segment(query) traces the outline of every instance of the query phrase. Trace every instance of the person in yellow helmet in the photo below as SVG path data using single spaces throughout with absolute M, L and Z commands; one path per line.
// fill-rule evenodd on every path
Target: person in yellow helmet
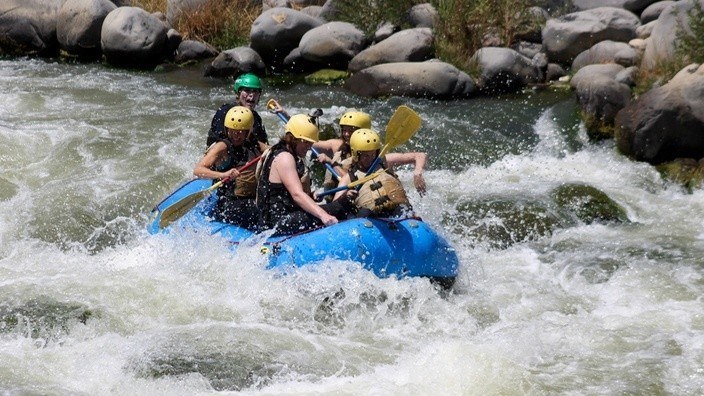
M 322 163 L 329 163 L 341 177 L 346 174 L 351 164 L 350 158 L 352 154 L 350 139 L 353 133 L 359 129 L 372 129 L 372 117 L 367 113 L 354 110 L 343 114 L 339 121 L 340 129 L 340 138 L 330 139 L 316 143 L 312 146 L 319 151 L 318 161 Z M 413 152 L 409 153 L 394 153 L 386 154 L 386 166 L 414 164 L 414 184 L 418 192 L 422 195 L 426 193 L 426 184 L 423 175 L 424 167 L 428 156 L 422 152 Z M 338 182 L 329 171 L 326 171 L 323 183 L 323 189 L 328 190 L 337 186 Z
M 266 151 L 257 169 L 257 190 L 256 203 L 260 213 L 260 229 L 275 229 L 274 235 L 287 235 L 337 223 L 339 218 L 345 218 L 353 207 L 345 194 L 338 195 L 338 200 L 326 205 L 319 205 L 312 199 L 310 178 L 303 160 L 313 144 L 318 141 L 319 133 L 318 127 L 310 121 L 309 116 L 298 114 L 291 117 L 285 125 L 285 133 L 279 142 Z
M 202 159 L 196 165 L 193 172 L 196 177 L 214 179 L 224 179 L 228 180 L 217 189 L 217 201 L 212 215 L 215 220 L 229 223 L 253 230 L 258 227 L 258 213 L 255 203 L 256 183 L 253 166 L 239 172 L 240 167 L 261 155 L 261 148 L 258 144 L 254 144 L 249 140 L 254 123 L 254 116 L 251 110 L 242 106 L 234 106 L 226 114 L 223 121 L 223 127 L 227 134 L 226 138 L 217 140 L 206 152 Z
M 426 153 L 396 153 L 387 155 L 377 166 L 385 170 L 378 176 L 364 183 L 359 190 L 358 194 L 353 200 L 359 211 L 358 216 L 363 217 L 367 216 L 382 217 L 398 217 L 412 215 L 412 208 L 403 186 L 391 169 L 389 165 L 392 161 L 389 157 L 394 157 L 393 163 L 416 163 L 416 167 L 422 169 L 426 161 Z M 340 180 L 339 185 L 344 186 L 378 170 L 370 168 L 374 163 L 383 146 L 381 139 L 378 133 L 370 129 L 363 128 L 355 131 L 350 138 L 351 156 L 349 170 Z M 336 198 L 343 192 L 337 192 Z

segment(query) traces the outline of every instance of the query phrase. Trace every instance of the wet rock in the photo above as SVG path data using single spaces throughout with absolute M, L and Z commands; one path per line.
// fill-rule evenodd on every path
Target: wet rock
M 630 103 L 630 98 L 631 94 L 629 86 L 618 82 L 613 78 L 602 75 L 588 79 L 583 79 L 576 87 L 576 93 L 577 103 L 582 111 L 586 129 L 591 139 L 596 140 L 600 140 L 606 138 L 613 138 L 614 134 L 613 130 L 615 117 L 620 110 Z
M 692 158 L 697 160 L 704 157 L 704 99 L 704 66 L 694 64 L 686 67 L 665 85 L 650 90 L 619 112 L 615 121 L 617 146 L 621 152 L 637 160 L 657 164 L 680 158 Z
M 564 213 L 568 213 L 587 225 L 596 222 L 615 222 L 620 223 L 629 221 L 625 209 L 615 202 L 605 193 L 592 186 L 580 184 L 564 184 L 552 191 L 551 195 L 553 199 Z
M 443 213 L 442 223 L 453 230 L 452 232 L 474 240 L 479 245 L 486 245 L 491 248 L 498 249 L 504 249 L 516 243 L 539 239 L 550 234 L 556 229 L 564 225 L 559 216 L 542 203 L 536 201 L 520 200 L 522 201 L 500 198 L 491 198 L 482 200 L 471 200 L 460 202 L 456 207 L 456 213 Z
M 206 43 L 193 40 L 185 40 L 180 43 L 176 51 L 175 62 L 179 63 L 183 63 L 196 60 L 211 58 L 218 55 L 218 50 Z
M 306 83 L 310 85 L 329 85 L 343 82 L 349 75 L 348 71 L 341 70 L 325 69 L 316 71 L 315 73 L 306 76 L 305 79 Z
M 92 310 L 80 304 L 60 302 L 48 297 L 40 297 L 18 304 L 14 304 L 10 301 L 3 301 L 0 305 L 0 333 L 19 333 L 26 337 L 42 340 L 43 345 L 50 341 L 61 341 L 63 337 L 70 333 L 73 327 L 80 324 L 86 324 L 88 320 L 95 316 Z
M 477 84 L 482 92 L 490 93 L 513 92 L 521 89 L 529 84 L 541 82 L 544 80 L 544 72 L 539 68 L 528 58 L 509 48 L 489 47 L 485 47 L 480 49 L 472 56 L 471 61 L 477 65 L 480 71 L 480 75 L 478 79 Z
M 210 65 L 206 66 L 203 76 L 210 77 L 224 77 L 235 76 L 244 73 L 251 72 L 262 76 L 265 72 L 265 65 L 258 53 L 248 47 L 236 47 L 236 48 L 224 51 L 217 55 Z
M 673 161 L 661 164 L 657 166 L 658 171 L 662 174 L 664 178 L 680 184 L 691 192 L 696 189 L 700 189 L 704 187 L 704 159 L 697 160 L 690 158 L 678 158 Z

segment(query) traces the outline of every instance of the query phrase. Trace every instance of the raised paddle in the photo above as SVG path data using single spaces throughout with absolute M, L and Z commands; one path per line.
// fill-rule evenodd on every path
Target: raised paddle
M 270 99 L 267 103 L 267 107 L 270 111 L 275 113 L 285 124 L 289 121 L 284 114 L 280 112 L 273 112 L 274 109 L 279 106 L 278 102 L 274 99 Z M 324 163 L 325 166 L 338 181 L 340 176 L 329 163 Z M 320 154 L 314 147 L 311 147 L 311 150 L 317 158 Z
M 396 110 L 389 121 L 386 127 L 385 139 L 386 143 L 375 160 L 367 171 L 368 176 L 378 166 L 383 156 L 390 150 L 408 141 L 419 130 L 422 121 L 419 115 L 414 111 L 405 105 L 401 105 Z
M 211 193 L 230 179 L 225 178 L 212 185 L 211 187 L 192 193 L 167 207 L 162 213 L 158 224 L 159 229 L 163 229 L 183 216 L 202 200 L 211 194 Z M 262 157 L 260 156 L 254 158 L 238 169 L 240 172 L 248 168 L 257 162 Z
M 386 170 L 380 169 L 380 170 L 365 176 L 357 180 L 346 185 L 337 187 L 329 190 L 324 191 L 317 195 L 318 198 L 335 193 L 339 191 L 345 190 L 356 187 L 367 182 L 368 181 L 373 179 L 378 176 Z

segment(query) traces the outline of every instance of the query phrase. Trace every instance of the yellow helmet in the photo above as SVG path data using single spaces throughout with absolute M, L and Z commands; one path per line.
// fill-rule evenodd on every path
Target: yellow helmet
M 295 138 L 304 140 L 315 143 L 319 140 L 319 130 L 317 126 L 311 122 L 309 116 L 302 114 L 298 114 L 291 117 L 285 126 L 285 132 L 291 133 Z
M 352 126 L 358 128 L 371 129 L 371 116 L 366 113 L 358 111 L 350 111 L 342 115 L 340 119 L 340 126 Z
M 374 130 L 363 128 L 355 131 L 350 138 L 350 144 L 353 158 L 358 160 L 358 151 L 369 151 L 381 149 L 382 145 L 381 138 Z
M 250 130 L 252 127 L 254 122 L 254 118 L 253 114 L 251 110 L 245 107 L 241 106 L 235 106 L 230 109 L 226 114 L 224 122 L 224 126 L 227 128 L 237 130 Z

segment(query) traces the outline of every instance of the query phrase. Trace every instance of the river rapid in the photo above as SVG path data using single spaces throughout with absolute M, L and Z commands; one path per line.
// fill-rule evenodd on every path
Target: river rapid
M 616 152 L 613 142 L 591 143 L 580 125 L 572 92 L 530 91 L 518 95 L 447 102 L 393 97 L 381 101 L 356 97 L 339 88 L 293 85 L 266 88 L 260 104 L 274 97 L 292 113 L 323 109 L 322 123 L 331 124 L 349 108 L 371 112 L 376 130 L 382 130 L 396 107 L 405 103 L 422 115 L 423 125 L 417 136 L 397 150 L 424 150 L 431 156 L 426 175 L 429 193 L 422 198 L 413 190 L 411 169 L 398 171 L 417 213 L 450 240 L 461 256 L 460 274 L 452 293 L 443 296 L 424 279 L 379 279 L 352 262 L 331 261 L 283 275 L 264 269 L 264 259 L 255 247 L 230 252 L 224 240 L 189 230 L 151 237 L 145 230 L 151 208 L 190 175 L 203 150 L 210 119 L 219 105 L 234 98 L 229 82 L 201 78 L 199 68 L 147 73 L 110 69 L 97 64 L 72 65 L 27 59 L 0 60 L 0 394 L 80 395 L 117 394 L 182 395 L 222 393 L 261 394 L 489 395 L 604 394 L 696 395 L 704 393 L 704 190 L 689 192 L 664 181 L 650 165 L 630 161 Z M 626 210 L 628 222 L 577 222 L 499 246 L 486 243 L 458 221 L 460 203 L 470 199 L 549 202 L 549 191 L 567 182 L 594 186 Z M 272 143 L 282 134 L 281 123 L 276 117 L 261 110 Z M 334 305 L 323 304 L 325 298 L 338 294 Z M 488 224 L 498 220 L 489 214 L 481 220 Z

